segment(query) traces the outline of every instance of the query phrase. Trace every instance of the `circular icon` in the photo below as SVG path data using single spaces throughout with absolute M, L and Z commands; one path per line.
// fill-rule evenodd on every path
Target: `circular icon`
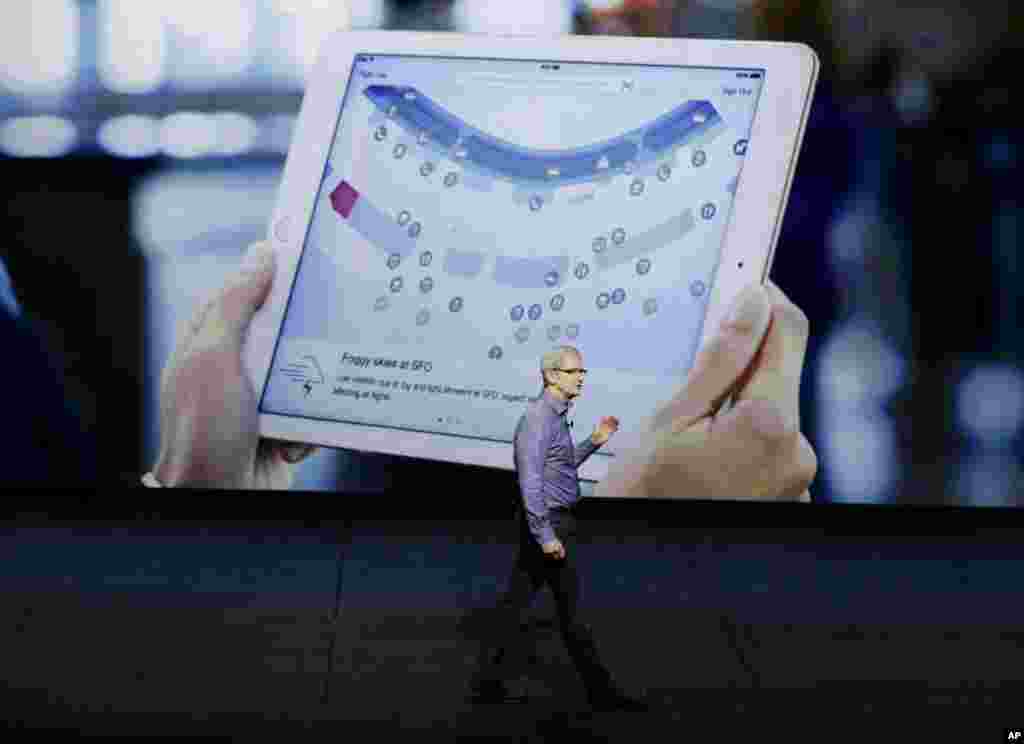
M 626 294 L 624 289 L 620 288 L 616 288 L 611 295 L 611 299 L 612 303 L 617 304 L 621 304 L 625 300 Z
M 375 300 L 374 305 L 374 310 L 379 312 L 386 310 L 389 306 L 389 300 L 387 296 L 380 296 Z
M 421 231 L 421 224 L 418 222 L 414 222 L 409 225 L 407 232 L 409 237 L 414 239 L 420 235 Z
M 446 187 L 452 187 L 456 185 L 458 181 L 458 176 L 456 172 L 450 172 L 445 175 L 443 182 Z
M 607 244 L 607 238 L 604 236 L 599 236 L 594 238 L 592 242 L 592 249 L 595 254 L 599 254 L 605 251 Z
M 434 164 L 428 161 L 421 164 L 419 170 L 420 174 L 425 178 L 429 177 L 433 173 L 434 169 Z
M 692 282 L 690 286 L 690 290 L 691 294 L 695 297 L 700 297 L 705 293 L 706 289 L 706 285 L 701 280 L 697 280 Z
M 579 333 L 579 324 L 569 324 L 566 329 L 566 334 L 570 339 L 574 339 L 578 337 Z
M 610 298 L 608 293 L 601 292 L 596 299 L 596 305 L 599 309 L 603 309 L 607 308 L 610 302 Z
M 657 310 L 658 307 L 656 298 L 649 298 L 644 301 L 643 306 L 643 310 L 644 314 L 649 316 L 654 314 Z
M 651 266 L 651 262 L 648 258 L 643 258 L 637 261 L 636 267 L 636 271 L 638 275 L 646 275 L 650 270 Z
M 389 284 L 390 289 L 392 293 L 396 293 L 400 292 L 402 288 L 404 283 L 402 277 L 394 277 Z
M 547 334 L 550 341 L 554 342 L 559 338 L 561 334 L 561 330 L 560 326 L 556 325 L 552 325 L 548 330 Z
M 495 345 L 490 348 L 488 352 L 489 359 L 496 360 L 501 359 L 503 355 L 503 352 L 500 346 Z
M 396 159 L 400 159 L 404 157 L 407 151 L 407 145 L 399 143 L 394 146 L 393 151 L 393 157 Z
M 530 328 L 526 326 L 522 326 L 517 329 L 514 335 L 516 339 L 519 343 L 523 343 L 527 341 L 530 335 Z
M 274 231 L 275 237 L 282 242 L 286 242 L 288 238 L 290 230 L 290 221 L 288 217 L 282 217 L 276 224 Z
M 617 245 L 621 245 L 625 242 L 626 236 L 626 231 L 620 227 L 613 230 L 611 237 L 613 242 Z
M 644 190 L 645 186 L 644 181 L 639 178 L 635 178 L 630 185 L 630 194 L 634 196 L 638 196 L 642 194 Z
M 702 150 L 697 149 L 692 155 L 691 162 L 694 167 L 701 167 L 706 163 L 707 159 L 706 153 Z
M 401 262 L 401 258 L 399 254 L 395 253 L 389 255 L 387 262 L 388 267 L 393 270 L 399 266 Z
M 536 211 L 542 208 L 543 203 L 543 199 L 538 195 L 532 195 L 529 199 L 529 206 L 532 211 Z
M 663 182 L 668 181 L 671 176 L 672 169 L 670 165 L 666 163 L 659 165 L 657 172 L 657 177 Z
M 549 287 L 554 287 L 558 284 L 559 278 L 558 272 L 553 270 L 547 273 L 544 278 L 545 284 Z
M 511 309 L 510 313 L 510 317 L 513 322 L 518 322 L 524 317 L 525 310 L 523 305 L 516 305 Z
M 420 289 L 422 293 L 428 293 L 432 290 L 434 285 L 433 281 L 431 277 L 424 277 L 419 284 Z
M 399 226 L 405 226 L 411 219 L 411 214 L 408 210 L 403 210 L 398 214 L 396 219 Z
M 430 318 L 430 311 L 425 308 L 418 311 L 416 318 L 416 324 L 419 326 L 424 326 L 429 322 Z
M 717 209 L 713 203 L 708 202 L 701 206 L 701 216 L 706 220 L 710 220 L 715 216 Z
M 432 260 L 432 253 L 429 251 L 425 251 L 420 254 L 419 261 L 421 267 L 427 267 L 431 264 Z
M 748 139 L 740 139 L 735 143 L 733 147 L 734 153 L 738 156 L 743 156 L 747 153 L 748 145 Z
M 590 270 L 588 264 L 581 262 L 576 265 L 574 270 L 574 274 L 576 278 L 581 280 L 586 278 L 589 274 Z
M 541 304 L 534 304 L 529 308 L 528 315 L 529 319 L 535 321 L 541 318 L 543 310 Z
M 382 124 L 377 127 L 374 133 L 374 139 L 379 142 L 383 141 L 387 136 L 387 127 Z
M 564 306 L 565 300 L 564 296 L 560 294 L 557 294 L 551 298 L 549 305 L 552 310 L 557 312 L 561 310 Z
M 463 307 L 463 298 L 459 297 L 454 297 L 449 304 L 449 308 L 451 312 L 459 312 Z

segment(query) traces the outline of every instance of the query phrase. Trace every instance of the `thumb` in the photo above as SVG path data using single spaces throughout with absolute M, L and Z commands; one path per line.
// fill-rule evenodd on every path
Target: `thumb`
M 680 393 L 656 414 L 653 424 L 656 429 L 672 424 L 678 429 L 686 429 L 699 419 L 712 413 L 724 400 L 734 388 L 754 359 L 764 339 L 771 321 L 771 306 L 764 288 L 758 283 L 745 288 L 735 299 L 718 332 L 698 354 L 687 381 Z
M 213 306 L 197 336 L 198 345 L 226 343 L 241 345 L 252 318 L 268 297 L 273 282 L 275 265 L 273 247 L 269 242 L 254 243 L 247 252 L 237 273 L 227 282 Z

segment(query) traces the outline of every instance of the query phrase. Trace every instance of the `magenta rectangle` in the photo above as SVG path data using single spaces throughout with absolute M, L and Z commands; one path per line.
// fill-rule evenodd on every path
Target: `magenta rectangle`
M 335 211 L 339 213 L 343 218 L 348 219 L 355 204 L 359 197 L 359 193 L 346 181 L 342 181 L 332 193 L 330 197 L 332 205 Z

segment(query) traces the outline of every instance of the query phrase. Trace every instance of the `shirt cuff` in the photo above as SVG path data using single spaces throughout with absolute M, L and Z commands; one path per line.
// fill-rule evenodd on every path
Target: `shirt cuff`
M 545 526 L 541 527 L 539 531 L 534 533 L 534 537 L 538 540 L 538 544 L 542 546 L 557 539 L 557 537 L 553 529 L 549 524 Z

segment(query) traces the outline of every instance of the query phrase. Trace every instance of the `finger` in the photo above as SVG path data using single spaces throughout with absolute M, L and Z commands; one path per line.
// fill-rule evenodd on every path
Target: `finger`
M 654 428 L 661 428 L 671 423 L 679 430 L 688 428 L 693 422 L 717 409 L 749 366 L 763 340 L 771 319 L 771 308 L 765 288 L 757 283 L 745 288 L 736 298 L 717 335 L 699 351 L 693 367 L 681 392 L 658 412 L 653 421 Z
M 201 320 L 193 345 L 200 348 L 221 345 L 240 348 L 252 318 L 265 301 L 270 291 L 274 275 L 274 256 L 271 243 L 254 243 L 247 253 L 239 270 L 225 285 L 212 302 Z
M 729 412 L 715 419 L 707 444 L 703 449 L 713 461 L 733 464 L 728 468 L 721 468 L 723 475 L 721 495 L 728 498 L 745 499 L 797 500 L 810 484 L 817 463 L 809 444 L 794 425 L 794 419 L 774 400 L 745 400 L 736 404 Z
M 192 345 L 193 340 L 201 327 L 206 316 L 216 298 L 214 294 L 200 300 L 189 314 L 178 321 L 174 339 L 174 345 L 165 363 L 161 377 L 161 389 L 166 388 L 169 376 L 180 366 L 183 359 L 187 357 Z
M 756 364 L 752 366 L 749 377 L 742 381 L 736 396 L 737 405 L 742 400 L 770 400 L 777 403 L 785 415 L 791 417 L 791 426 L 800 429 L 799 405 L 800 401 L 800 385 L 809 334 L 809 322 L 805 314 L 773 283 L 769 282 L 766 289 L 771 305 L 771 322 L 763 344 L 759 350 Z

